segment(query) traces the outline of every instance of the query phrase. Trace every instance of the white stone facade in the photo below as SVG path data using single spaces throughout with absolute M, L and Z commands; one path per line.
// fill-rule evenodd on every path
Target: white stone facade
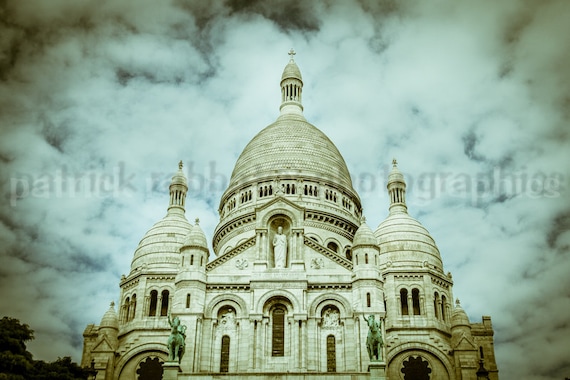
M 167 215 L 148 231 L 135 251 L 130 273 L 122 278 L 119 311 L 112 306 L 104 315 L 99 326 L 90 325 L 85 329 L 82 365 L 95 367 L 98 379 L 213 379 L 223 375 L 227 379 L 371 379 L 370 361 L 366 345 L 369 314 L 381 319 L 384 342 L 381 363 L 385 362 L 385 378 L 392 380 L 426 379 L 447 380 L 476 380 L 481 358 L 492 380 L 498 379 L 493 346 L 493 330 L 489 316 L 480 323 L 471 323 L 459 305 L 453 305 L 451 273 L 445 274 L 439 250 L 427 230 L 407 213 L 404 179 L 395 163 L 387 185 L 391 200 L 389 215 L 374 232 L 365 224 L 359 197 L 353 187 L 345 162 L 333 143 L 323 133 L 304 119 L 301 101 L 303 83 L 299 68 L 292 58 L 284 70 L 281 83 L 282 103 L 278 119 L 255 136 L 238 159 L 228 187 L 220 200 L 220 221 L 211 240 L 216 258 L 209 262 L 210 250 L 197 220 L 193 225 L 185 218 L 186 181 L 181 166 L 172 180 Z M 169 316 L 177 316 L 186 328 L 185 351 L 179 366 L 168 361 Z M 384 367 L 371 366 L 378 379 Z

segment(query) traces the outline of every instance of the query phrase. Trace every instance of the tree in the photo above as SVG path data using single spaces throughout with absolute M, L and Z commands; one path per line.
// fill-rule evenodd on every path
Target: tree
M 13 318 L 5 317 L 0 320 L 0 379 L 7 379 L 11 380 L 28 379 L 33 369 L 33 364 L 32 355 L 26 350 L 26 342 L 34 339 L 33 332 L 27 324 L 21 324 L 19 320 Z
M 78 365 L 72 361 L 70 357 L 59 358 L 50 364 L 40 360 L 34 361 L 31 353 L 27 351 L 26 343 L 34 338 L 32 329 L 26 324 L 22 324 L 19 320 L 8 317 L 3 317 L 0 321 L 0 380 L 86 380 L 91 371 Z

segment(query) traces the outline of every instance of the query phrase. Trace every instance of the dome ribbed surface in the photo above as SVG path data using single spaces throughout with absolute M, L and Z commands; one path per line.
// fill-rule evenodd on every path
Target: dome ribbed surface
M 456 305 L 452 312 L 451 323 L 452 326 L 471 326 L 469 319 L 466 313 L 460 305 Z
M 106 327 L 110 327 L 116 329 L 118 329 L 119 325 L 118 320 L 118 316 L 114 309 L 114 303 L 112 303 L 109 309 L 103 316 L 101 320 L 100 325 L 101 328 Z
M 186 237 L 181 247 L 196 247 L 208 249 L 206 237 L 204 233 L 199 224 L 195 224 L 192 228 Z
M 326 135 L 299 115 L 286 114 L 279 117 L 276 122 L 270 125 L 258 133 L 245 148 L 236 163 L 230 181 L 229 188 L 255 178 L 268 177 L 272 178 L 290 173 L 296 176 L 311 177 L 318 179 L 331 180 L 352 190 L 352 182 L 345 161 L 336 147 Z
M 134 269 L 144 264 L 149 265 L 169 266 L 176 265 L 176 256 L 179 256 L 179 250 L 185 238 L 193 227 L 186 219 L 183 214 L 173 213 L 168 213 L 165 217 L 154 225 L 145 235 L 141 240 L 135 252 L 131 267 Z
M 187 186 L 187 180 L 184 174 L 181 169 L 179 169 L 172 178 L 171 185 L 175 185 L 178 184 L 182 185 Z
M 388 177 L 388 184 L 392 183 L 393 182 L 400 182 L 405 183 L 403 174 L 400 171 L 396 166 L 394 166 L 391 171 Z
M 282 80 L 290 78 L 296 78 L 302 81 L 302 78 L 300 70 L 296 63 L 292 60 L 286 65 L 284 69 L 281 80 Z
M 365 245 L 369 246 L 372 245 L 378 245 L 377 240 L 369 226 L 363 222 L 355 234 L 353 241 L 353 248 L 358 246 Z
M 382 254 L 397 251 L 407 251 L 424 253 L 436 258 L 441 266 L 441 259 L 439 251 L 432 237 L 422 224 L 404 212 L 391 214 L 379 225 L 374 234 L 378 241 Z

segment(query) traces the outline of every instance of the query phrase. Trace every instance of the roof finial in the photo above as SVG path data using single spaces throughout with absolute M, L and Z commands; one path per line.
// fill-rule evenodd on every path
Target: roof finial
M 292 47 L 288 53 L 289 56 L 290 54 L 290 60 L 293 61 L 294 59 L 294 55 L 296 55 L 296 53 Z
M 178 165 L 180 170 L 181 169 L 183 168 L 183 162 L 184 161 L 180 160 Z
M 397 167 L 397 160 L 394 158 L 393 157 L 392 163 L 394 168 Z
M 197 216 L 195 219 L 195 224 L 198 225 L 199 225 L 200 220 L 199 219 Z
M 361 224 L 366 223 L 366 218 L 363 214 L 360 218 L 360 220 Z
M 460 307 L 461 305 L 460 306 L 460 302 L 459 298 L 456 298 L 455 304 L 456 302 L 456 307 Z

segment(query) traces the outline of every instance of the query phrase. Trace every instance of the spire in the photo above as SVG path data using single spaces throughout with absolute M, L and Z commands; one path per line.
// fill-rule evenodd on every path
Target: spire
M 389 208 L 390 214 L 397 213 L 407 213 L 407 208 L 405 200 L 405 195 L 406 185 L 403 174 L 398 170 L 396 159 L 393 159 L 392 162 L 393 166 L 391 171 L 388 177 L 387 187 L 390 198 L 390 206 Z
M 169 187 L 170 193 L 170 200 L 168 209 L 168 213 L 174 213 L 185 214 L 185 201 L 188 188 L 186 178 L 182 170 L 183 168 L 183 163 L 184 162 L 180 161 L 178 166 L 179 168 L 175 175 L 172 178 L 171 183 Z
M 301 73 L 297 65 L 294 60 L 295 51 L 292 48 L 289 52 L 290 59 L 283 72 L 281 82 L 282 103 L 280 107 L 281 114 L 288 114 L 292 113 L 297 114 L 302 114 L 303 108 L 301 103 L 302 97 L 302 89 L 303 85 Z

